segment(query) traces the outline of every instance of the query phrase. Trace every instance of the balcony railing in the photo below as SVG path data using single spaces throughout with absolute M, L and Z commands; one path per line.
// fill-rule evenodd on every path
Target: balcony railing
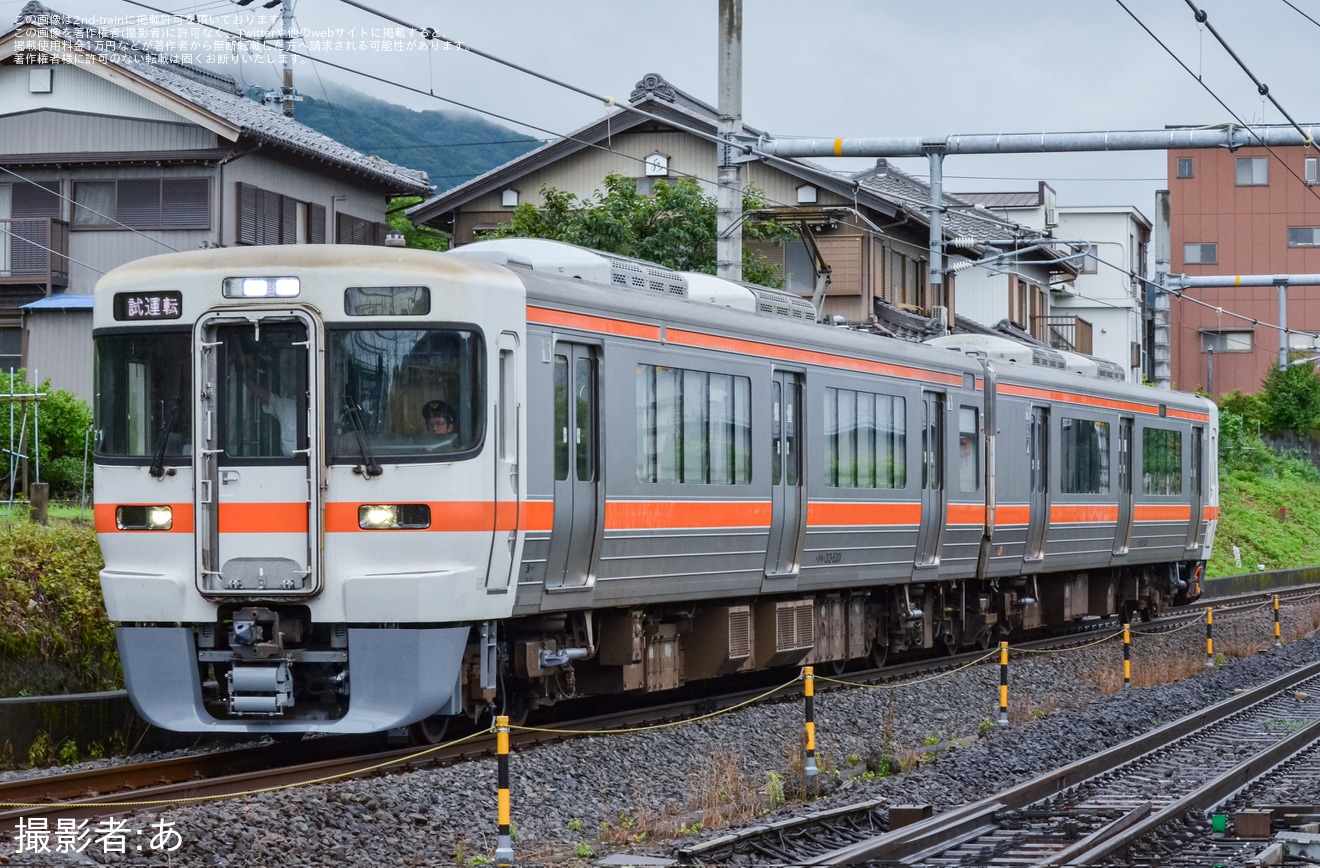
M 69 223 L 51 218 L 0 219 L 0 285 L 35 285 L 44 287 L 45 294 L 50 295 L 54 287 L 68 287 L 68 261 Z
M 1034 316 L 1032 334 L 1039 340 L 1056 349 L 1070 351 L 1088 355 L 1092 354 L 1092 323 L 1077 316 Z

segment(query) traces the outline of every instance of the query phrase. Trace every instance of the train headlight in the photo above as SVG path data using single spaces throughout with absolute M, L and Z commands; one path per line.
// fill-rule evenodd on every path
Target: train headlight
M 287 298 L 299 296 L 300 291 L 300 280 L 296 277 L 238 277 L 224 279 L 222 286 L 222 294 L 228 298 Z
M 117 528 L 121 530 L 170 530 L 172 526 L 172 508 L 167 505 L 157 505 L 155 506 L 117 506 L 115 515 Z
M 430 527 L 430 507 L 425 504 L 392 504 L 388 505 L 360 505 L 359 510 L 359 528 L 372 530 L 383 529 L 424 529 Z

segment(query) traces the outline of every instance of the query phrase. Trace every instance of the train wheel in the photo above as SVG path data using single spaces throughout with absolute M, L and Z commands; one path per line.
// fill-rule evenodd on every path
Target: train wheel
M 848 660 L 844 659 L 826 661 L 824 668 L 827 671 L 834 677 L 838 677 L 843 675 L 848 665 Z
M 409 726 L 408 733 L 412 743 L 421 746 L 434 745 L 442 742 L 448 729 L 450 718 L 446 715 L 433 715 Z
M 873 645 L 869 656 L 871 665 L 876 668 L 881 668 L 886 664 L 889 650 L 887 642 L 883 644 L 878 642 Z
M 976 643 L 980 651 L 987 651 L 992 647 L 994 640 L 994 634 L 992 630 L 987 628 L 983 630 Z

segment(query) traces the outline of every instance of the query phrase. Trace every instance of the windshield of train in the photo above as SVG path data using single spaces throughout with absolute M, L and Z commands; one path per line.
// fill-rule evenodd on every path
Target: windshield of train
M 475 454 L 484 434 L 484 357 L 482 337 L 477 331 L 453 328 L 339 329 L 329 333 L 327 398 L 330 406 L 329 423 L 331 463 L 370 465 L 373 461 L 457 459 Z
M 139 331 L 131 334 L 106 335 L 95 338 L 95 451 L 98 458 L 143 460 L 171 464 L 188 464 L 191 460 L 191 363 L 190 334 L 186 331 L 168 333 Z

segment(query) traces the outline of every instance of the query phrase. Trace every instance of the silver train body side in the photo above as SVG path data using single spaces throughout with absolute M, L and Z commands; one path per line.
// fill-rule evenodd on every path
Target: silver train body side
M 1217 520 L 1216 408 L 1206 400 L 971 352 L 914 344 L 816 323 L 802 300 L 546 242 L 481 243 L 454 254 L 343 246 L 258 247 L 176 254 L 135 261 L 104 276 L 96 291 L 97 392 L 96 515 L 106 563 L 101 580 L 134 704 L 152 724 L 183 731 L 362 732 L 414 726 L 498 708 L 515 713 L 580 695 L 668 690 L 694 680 L 777 666 L 836 665 L 920 648 L 982 646 L 1013 632 L 1119 611 L 1132 618 L 1196 597 Z M 442 445 L 428 439 L 422 408 L 448 405 L 458 431 Z

